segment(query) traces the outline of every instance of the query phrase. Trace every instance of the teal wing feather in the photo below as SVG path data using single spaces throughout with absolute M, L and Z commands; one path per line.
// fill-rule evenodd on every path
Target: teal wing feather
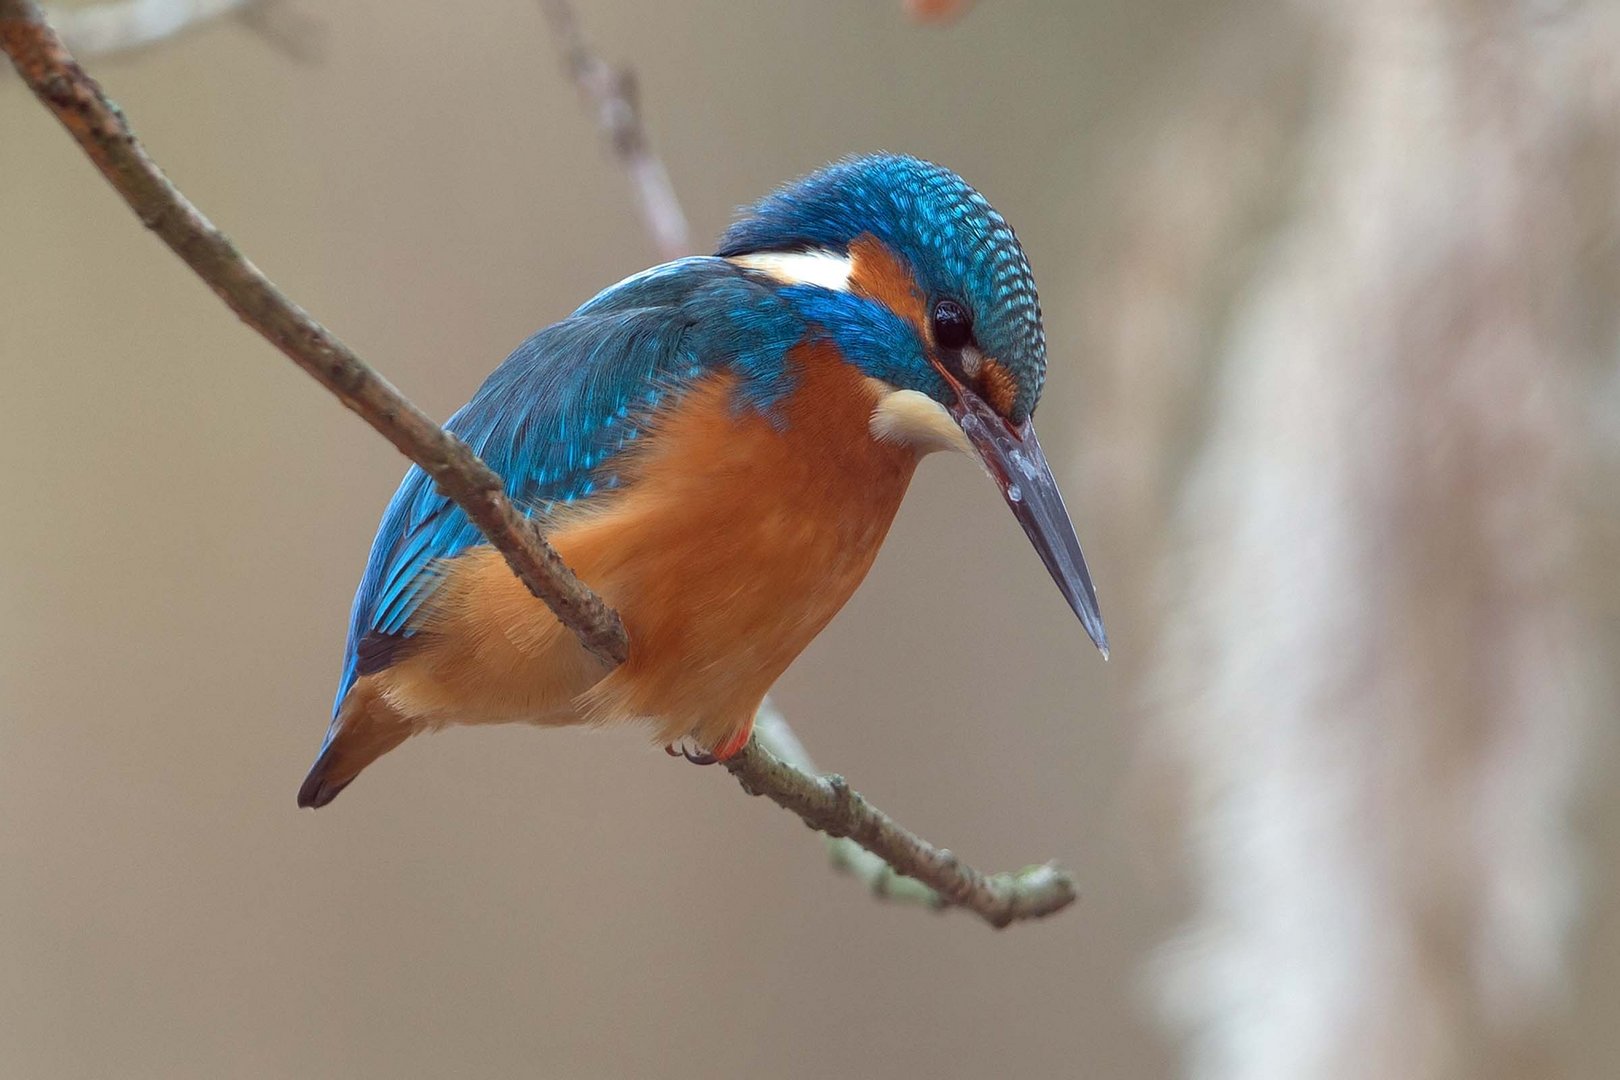
M 739 407 L 769 410 L 794 385 L 786 354 L 807 332 L 805 320 L 765 281 L 717 258 L 692 258 L 654 268 L 599 294 L 567 319 L 540 331 L 521 344 L 446 424 L 505 479 L 506 493 L 523 512 L 542 519 L 559 505 L 587 499 L 619 486 L 618 455 L 642 436 L 649 416 L 704 372 L 729 367 L 743 376 Z M 413 465 L 385 511 L 352 611 L 344 665 L 334 713 L 357 678 L 388 666 L 408 650 L 422 606 L 437 586 L 439 563 L 485 541 L 462 510 L 438 492 L 429 475 Z

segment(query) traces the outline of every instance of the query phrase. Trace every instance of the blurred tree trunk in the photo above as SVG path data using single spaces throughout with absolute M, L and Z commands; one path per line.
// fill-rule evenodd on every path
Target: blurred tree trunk
M 1187 1074 L 1212 1080 L 1558 1076 L 1565 1070 L 1557 1032 L 1578 890 L 1568 822 L 1587 720 L 1601 693 L 1587 650 L 1582 483 L 1593 463 L 1586 394 L 1615 358 L 1619 20 L 1611 5 L 1494 0 L 1323 1 L 1293 8 L 1208 70 L 1140 190 L 1173 194 L 1093 292 L 1115 363 L 1110 431 L 1131 442 L 1131 496 L 1114 500 L 1138 521 L 1173 517 L 1151 697 L 1192 778 L 1186 820 L 1195 899 L 1193 923 L 1161 964 L 1163 1002 L 1187 1039 Z M 1173 510 L 1175 435 L 1207 417 Z M 1217 257 L 1241 236 L 1265 236 L 1251 267 Z M 1213 380 L 1195 377 L 1200 351 L 1214 352 Z M 1193 312 L 1194 328 L 1170 323 L 1172 311 Z M 1290 207 L 1269 224 L 1256 207 Z

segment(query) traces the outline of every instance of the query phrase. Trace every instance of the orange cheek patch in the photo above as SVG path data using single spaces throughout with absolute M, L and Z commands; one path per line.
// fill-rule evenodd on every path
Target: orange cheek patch
M 850 287 L 856 294 L 883 304 L 916 327 L 926 338 L 925 300 L 920 288 L 909 270 L 889 248 L 871 234 L 863 234 L 850 243 L 849 250 L 852 261 Z
M 980 394 L 989 405 L 1004 417 L 1010 414 L 1017 397 L 1018 387 L 1016 381 L 1010 372 L 997 361 L 985 357 L 982 364 L 978 379 Z

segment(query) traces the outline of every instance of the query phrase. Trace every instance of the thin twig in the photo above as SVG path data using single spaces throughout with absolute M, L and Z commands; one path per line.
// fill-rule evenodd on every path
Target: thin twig
M 25 80 L 145 224 L 196 272 L 239 317 L 325 386 L 433 477 L 444 494 L 459 504 L 520 577 L 595 654 L 610 664 L 621 663 L 628 653 L 624 631 L 616 614 L 572 575 L 530 522 L 505 498 L 503 481 L 464 445 L 418 409 L 336 337 L 290 300 L 168 180 L 140 145 L 119 111 L 72 57 L 34 3 L 0 0 L 0 42 Z
M 902 827 L 852 789 L 840 775 L 815 776 L 807 774 L 773 754 L 757 738 L 724 764 L 749 794 L 765 796 L 801 817 L 808 826 L 835 838 L 848 837 L 892 866 L 896 873 L 928 883 L 947 905 L 965 907 L 999 929 L 1019 920 L 1039 918 L 1059 911 L 1077 899 L 1073 880 L 1067 872 L 1053 863 L 1029 867 L 1017 872 L 985 875 L 960 861 L 951 851 L 936 848 Z
M 569 571 L 531 523 L 505 498 L 502 480 L 460 441 L 433 422 L 327 330 L 285 296 L 189 202 L 148 157 L 122 115 L 72 57 L 33 0 L 0 0 L 0 44 L 23 78 L 145 224 L 178 254 L 232 310 L 435 478 L 442 492 L 463 508 L 531 590 L 596 654 L 609 663 L 621 663 L 629 648 L 618 616 Z M 969 908 L 995 926 L 1055 912 L 1075 899 L 1068 874 L 1050 865 L 988 878 L 906 831 L 850 789 L 841 778 L 807 776 L 753 741 L 727 765 L 748 792 L 767 795 L 831 837 L 848 836 L 904 873 L 928 883 L 950 904 Z
M 848 836 L 824 836 L 829 861 L 833 868 L 855 878 L 866 886 L 875 897 L 888 901 L 929 907 L 938 910 L 950 906 L 939 894 L 923 882 L 901 874 L 882 858 L 863 848 Z M 813 775 L 820 772 L 810 755 L 785 718 L 768 698 L 762 704 L 756 717 L 753 739 L 766 751 L 802 772 Z
M 640 214 L 660 256 L 668 261 L 691 253 L 690 228 L 661 157 L 652 151 L 644 127 L 634 73 L 627 69 L 615 69 L 596 54 L 587 41 L 569 0 L 540 0 L 540 8 L 552 32 L 569 75 L 596 113 L 597 123 L 627 175 Z

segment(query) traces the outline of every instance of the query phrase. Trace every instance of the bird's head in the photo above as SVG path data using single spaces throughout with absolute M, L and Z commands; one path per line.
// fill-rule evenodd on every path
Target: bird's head
M 880 388 L 871 426 L 876 437 L 911 443 L 920 451 L 959 449 L 982 461 L 1097 647 L 1107 654 L 1106 635 L 1080 545 L 1031 423 L 1046 372 L 1045 338 L 1036 286 L 1021 244 L 1004 218 L 974 189 L 949 169 L 905 155 L 878 155 L 845 160 L 785 186 L 751 208 L 725 233 L 717 253 L 780 282 L 780 291 Z

